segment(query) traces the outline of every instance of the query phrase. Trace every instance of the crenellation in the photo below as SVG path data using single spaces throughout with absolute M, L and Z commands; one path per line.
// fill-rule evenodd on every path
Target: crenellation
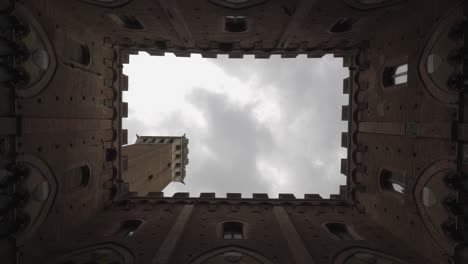
M 270 198 L 268 196 L 268 194 L 264 193 L 253 193 L 252 196 L 253 199 L 266 199 Z
M 322 195 L 316 194 L 304 194 L 304 199 L 309 200 L 322 200 L 324 199 L 320 196 Z
M 190 193 L 186 192 L 177 192 L 175 193 L 174 193 L 172 197 L 175 198 L 190 198 Z
M 342 121 L 348 121 L 349 119 L 349 112 L 350 110 L 349 105 L 343 105 L 342 108 L 342 118 L 341 116 Z
M 343 94 L 349 94 L 350 92 L 350 77 L 346 77 L 348 78 L 344 78 L 343 81 Z
M 346 159 L 342 158 L 341 160 L 340 173 L 346 176 L 348 176 L 348 159 Z
M 242 194 L 240 193 L 227 193 L 226 196 L 227 199 L 240 199 L 242 198 Z
M 295 199 L 297 198 L 293 195 L 295 194 L 285 193 L 281 193 L 278 195 L 278 199 Z
M 348 136 L 349 138 L 348 132 L 342 132 L 341 135 L 341 147 L 346 148 L 348 148 Z
M 198 197 L 203 198 L 216 198 L 216 194 L 213 192 L 209 193 L 200 193 L 200 196 Z

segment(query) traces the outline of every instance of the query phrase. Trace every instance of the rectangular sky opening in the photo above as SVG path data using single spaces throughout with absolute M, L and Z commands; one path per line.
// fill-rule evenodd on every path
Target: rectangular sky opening
M 129 90 L 123 94 L 124 101 L 128 102 L 128 118 L 123 119 L 123 128 L 128 130 L 128 142 L 133 145 L 137 134 L 141 136 L 181 136 L 185 134 L 189 140 L 190 162 L 187 166 L 185 184 L 174 182 L 164 189 L 166 196 L 178 192 L 190 192 L 193 197 L 202 192 L 215 192 L 218 197 L 225 197 L 225 193 L 242 193 L 244 197 L 251 197 L 252 193 L 268 193 L 270 197 L 277 197 L 279 193 L 292 193 L 300 199 L 306 193 L 317 193 L 326 199 L 331 194 L 339 194 L 339 185 L 346 185 L 346 177 L 340 173 L 341 158 L 345 158 L 347 150 L 341 146 L 341 133 L 348 131 L 347 122 L 342 121 L 342 105 L 348 105 L 348 96 L 342 93 L 343 79 L 349 75 L 349 69 L 343 67 L 342 59 L 327 55 L 322 58 L 308 58 L 305 54 L 293 59 L 273 55 L 268 59 L 257 59 L 248 55 L 241 59 L 234 59 L 221 55 L 216 59 L 208 59 L 194 53 L 189 59 L 168 54 L 164 56 L 151 56 L 144 52 L 130 56 L 130 63 L 124 66 L 124 74 L 129 75 Z

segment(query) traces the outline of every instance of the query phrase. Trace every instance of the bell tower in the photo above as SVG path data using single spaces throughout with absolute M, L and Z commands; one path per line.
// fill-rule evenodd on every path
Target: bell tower
M 160 192 L 171 182 L 183 182 L 186 175 L 186 166 L 188 163 L 188 140 L 185 135 L 180 137 L 148 136 L 138 136 L 135 144 L 129 145 L 122 147 L 122 155 L 123 181 L 129 184 L 129 191 L 138 193 L 138 195 L 144 195 L 150 192 Z

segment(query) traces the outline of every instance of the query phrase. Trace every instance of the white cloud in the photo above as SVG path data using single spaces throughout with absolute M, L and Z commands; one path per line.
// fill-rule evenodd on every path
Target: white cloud
M 345 184 L 345 177 L 339 174 L 340 158 L 347 152 L 340 147 L 340 135 L 346 128 L 346 124 L 340 121 L 341 105 L 346 103 L 347 97 L 341 94 L 342 79 L 347 75 L 347 70 L 341 67 L 341 61 L 327 56 L 321 60 L 304 58 L 283 60 L 278 58 L 259 60 L 252 58 L 234 60 L 225 58 L 203 59 L 198 55 L 191 58 L 176 58 L 171 54 L 164 57 L 153 57 L 141 52 L 138 56 L 131 56 L 129 65 L 125 65 L 123 72 L 129 76 L 129 92 L 124 93 L 124 100 L 129 102 L 129 119 L 124 121 L 124 128 L 128 128 L 130 137 L 136 133 L 143 135 L 180 135 L 187 133 L 190 140 L 190 162 L 185 186 L 173 183 L 164 191 L 170 194 L 177 191 L 191 191 L 193 196 L 202 191 L 215 191 L 221 196 L 226 192 L 241 192 L 248 197 L 254 192 L 266 192 L 275 198 L 279 192 L 292 192 L 299 198 L 305 193 L 319 193 L 326 195 L 338 192 L 338 184 Z

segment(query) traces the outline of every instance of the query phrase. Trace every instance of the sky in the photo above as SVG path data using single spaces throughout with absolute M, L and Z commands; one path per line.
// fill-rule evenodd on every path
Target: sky
M 123 128 L 128 129 L 129 144 L 134 144 L 137 134 L 141 136 L 180 136 L 185 134 L 189 140 L 189 159 L 185 184 L 174 182 L 163 190 L 168 197 L 176 192 L 190 192 L 192 197 L 197 197 L 200 192 L 215 192 L 218 197 L 224 197 L 229 192 L 243 193 L 243 197 L 252 197 L 252 193 L 268 193 L 270 198 L 277 198 L 279 193 L 293 193 L 298 198 L 303 198 L 306 193 L 316 193 L 327 199 L 330 194 L 339 193 L 339 186 L 346 183 L 346 177 L 340 174 L 340 159 L 346 157 L 346 149 L 341 148 L 341 132 L 347 131 L 347 123 L 341 120 L 341 106 L 347 104 L 348 98 L 342 94 L 342 80 L 349 75 L 347 68 L 342 68 L 342 59 L 328 55 L 320 59 L 311 58 L 301 55 L 294 59 L 283 59 L 275 55 L 268 59 L 255 59 L 251 56 L 246 56 L 242 59 L 230 59 L 221 54 L 217 59 L 203 58 L 196 54 L 189 58 L 175 57 L 172 53 L 161 56 L 151 56 L 144 52 L 130 56 L 130 63 L 124 66 L 124 73 L 129 76 L 129 92 L 124 92 L 123 100 L 129 104 L 128 118 L 123 120 Z

